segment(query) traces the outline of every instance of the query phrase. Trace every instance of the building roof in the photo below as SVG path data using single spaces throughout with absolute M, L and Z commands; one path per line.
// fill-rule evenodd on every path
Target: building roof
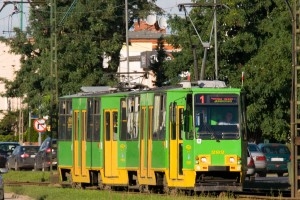
M 168 35 L 166 33 L 156 32 L 155 32 L 144 30 L 140 31 L 130 31 L 128 34 L 128 38 L 131 39 L 157 39 L 161 37 L 162 36 Z

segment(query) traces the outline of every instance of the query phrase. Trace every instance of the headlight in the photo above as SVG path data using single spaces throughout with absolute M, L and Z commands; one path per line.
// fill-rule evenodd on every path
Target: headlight
M 206 163 L 207 162 L 207 158 L 205 157 L 201 157 L 201 161 L 202 163 Z
M 229 160 L 230 163 L 235 163 L 235 158 L 234 157 L 230 157 Z

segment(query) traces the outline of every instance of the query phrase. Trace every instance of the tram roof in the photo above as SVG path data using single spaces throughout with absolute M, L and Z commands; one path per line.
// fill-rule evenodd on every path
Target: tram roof
M 88 97 L 97 96 L 103 94 L 125 94 L 123 93 L 131 94 L 129 93 L 134 94 L 139 92 L 154 91 L 163 91 L 168 90 L 172 91 L 172 90 L 185 89 L 205 88 L 209 89 L 210 88 L 228 88 L 225 83 L 224 81 L 214 80 L 202 80 L 193 82 L 187 81 L 183 81 L 176 86 L 167 86 L 156 88 L 151 88 L 151 89 L 143 87 L 140 85 L 137 86 L 136 89 L 128 88 L 123 88 L 123 91 L 113 87 L 107 86 L 84 86 L 80 88 L 81 92 L 74 94 L 66 95 L 59 98 L 65 98 Z M 145 89 L 140 89 L 143 88 Z

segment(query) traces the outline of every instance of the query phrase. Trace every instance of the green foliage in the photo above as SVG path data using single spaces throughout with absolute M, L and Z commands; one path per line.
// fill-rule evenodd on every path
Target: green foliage
M 18 113 L 16 112 L 8 112 L 0 122 L 0 135 L 5 135 L 5 136 L 9 135 L 13 135 L 14 134 L 14 130 L 16 130 L 18 126 L 18 120 L 17 122 Z
M 258 141 L 265 139 L 280 141 L 287 141 L 289 130 L 289 112 L 290 106 L 289 102 L 291 91 L 291 20 L 289 11 L 284 1 L 275 0 L 259 1 L 233 0 L 225 3 L 230 8 L 228 9 L 222 7 L 217 10 L 218 58 L 218 79 L 227 76 L 229 79 L 229 85 L 235 87 L 241 87 L 241 74 L 245 71 L 245 77 L 244 88 L 247 93 L 248 105 L 247 110 L 248 120 L 249 138 Z M 168 77 L 174 77 L 182 71 L 188 70 L 194 73 L 193 57 L 192 52 L 192 45 L 196 45 L 197 49 L 197 63 L 202 63 L 204 49 L 194 28 L 191 22 L 188 18 L 184 19 L 177 16 L 170 17 L 169 24 L 173 33 L 167 40 L 174 45 L 182 48 L 182 52 L 173 54 L 174 59 L 170 64 L 166 72 Z M 202 41 L 210 41 L 209 37 L 212 25 L 213 9 L 205 7 L 194 7 L 190 13 L 190 16 Z M 206 77 L 214 77 L 214 47 L 208 51 L 206 66 Z
M 157 56 L 157 60 L 153 60 L 151 64 L 150 65 L 150 70 L 152 70 L 156 78 L 155 82 L 154 80 L 154 85 L 158 87 L 160 87 L 164 85 L 162 84 L 166 84 L 167 78 L 166 80 L 165 70 L 163 64 L 164 63 L 167 56 L 166 52 L 164 49 L 164 38 L 162 37 L 160 37 L 157 42 L 157 48 L 156 46 Z

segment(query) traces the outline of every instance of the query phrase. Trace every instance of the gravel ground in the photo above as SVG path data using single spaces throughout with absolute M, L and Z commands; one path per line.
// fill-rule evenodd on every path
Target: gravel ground
M 19 195 L 12 193 L 5 193 L 5 200 L 35 200 L 32 198 L 27 196 Z

